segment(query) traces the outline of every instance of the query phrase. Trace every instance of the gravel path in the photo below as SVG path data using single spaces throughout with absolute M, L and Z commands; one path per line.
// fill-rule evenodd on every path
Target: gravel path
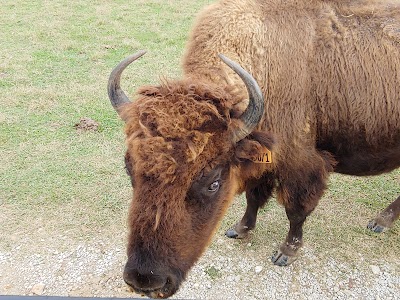
M 330 257 L 319 259 L 315 250 L 305 246 L 301 258 L 291 266 L 285 268 L 273 266 L 269 259 L 271 251 L 277 245 L 270 245 L 267 250 L 254 250 L 250 241 L 240 241 L 240 247 L 234 246 L 232 240 L 226 239 L 219 231 L 213 243 L 189 274 L 188 278 L 174 298 L 181 299 L 351 299 L 400 299 L 400 261 L 394 263 L 365 261 L 362 256 L 357 257 L 349 264 Z M 90 241 L 74 240 L 66 235 L 56 238 L 46 237 L 45 232 L 34 236 L 26 237 L 7 250 L 0 250 L 0 295 L 35 295 L 126 297 L 140 297 L 140 295 L 132 294 L 122 280 L 121 274 L 125 258 L 123 236 L 105 239 L 98 238 Z M 33 241 L 36 247 L 31 247 Z

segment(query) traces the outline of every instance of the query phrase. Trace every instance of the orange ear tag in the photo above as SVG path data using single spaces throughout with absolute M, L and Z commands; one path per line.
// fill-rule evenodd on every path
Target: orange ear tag
M 271 151 L 264 147 L 263 146 L 262 152 L 256 157 L 252 160 L 255 163 L 259 163 L 268 164 L 272 163 L 272 155 Z

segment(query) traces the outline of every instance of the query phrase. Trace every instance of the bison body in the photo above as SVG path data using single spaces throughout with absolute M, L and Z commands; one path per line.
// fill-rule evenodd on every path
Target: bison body
M 256 80 L 263 90 L 266 104 L 264 118 L 257 128 L 274 133 L 280 144 L 279 156 L 284 158 L 278 164 L 292 165 L 291 159 L 297 162 L 308 157 L 316 150 L 326 150 L 333 154 L 338 163 L 334 171 L 355 175 L 374 175 L 399 167 L 400 81 L 400 14 L 399 5 L 394 2 L 369 1 L 222 1 L 205 10 L 198 19 L 188 44 L 183 64 L 186 77 L 208 78 L 211 82 L 227 82 L 238 85 L 238 80 L 231 72 L 218 76 L 221 71 L 221 63 L 215 53 L 223 53 L 243 66 Z
M 119 87 L 119 77 L 122 71 L 135 57 L 124 64 L 110 77 L 109 94 L 114 106 L 126 123 L 127 146 L 126 163 L 135 190 L 130 210 L 130 230 L 127 262 L 124 274 L 125 281 L 136 290 L 154 297 L 168 297 L 176 291 L 187 272 L 204 250 L 230 202 L 237 193 L 246 192 L 247 207 L 243 218 L 226 233 L 230 237 L 243 237 L 255 226 L 258 209 L 266 203 L 273 192 L 284 207 L 290 223 L 288 235 L 272 259 L 276 265 L 286 265 L 292 262 L 302 244 L 302 226 L 306 218 L 315 208 L 326 187 L 329 173 L 333 171 L 353 175 L 377 175 L 400 167 L 400 3 L 395 1 L 291 1 L 223 0 L 208 7 L 200 14 L 192 31 L 183 60 L 184 79 L 141 88 L 134 102 L 129 102 Z M 400 215 L 400 196 L 367 225 L 378 233 L 391 226 Z M 224 59 L 228 66 L 217 56 L 221 52 L 244 68 L 258 85 Z M 266 147 L 272 152 L 269 163 L 256 163 L 257 159 L 267 153 Z M 258 87 L 263 95 L 253 97 Z

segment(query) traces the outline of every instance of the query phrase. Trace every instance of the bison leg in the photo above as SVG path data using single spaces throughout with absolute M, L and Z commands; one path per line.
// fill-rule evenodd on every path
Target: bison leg
M 254 229 L 255 227 L 257 215 L 258 210 L 265 205 L 268 201 L 272 193 L 274 186 L 274 178 L 272 174 L 266 174 L 259 180 L 248 183 L 246 187 L 246 195 L 247 205 L 245 213 L 241 220 L 242 221 L 237 222 L 233 227 L 226 231 L 225 236 L 232 238 L 245 238 L 250 230 Z
M 281 244 L 279 250 L 274 253 L 271 259 L 274 264 L 280 266 L 286 266 L 290 264 L 297 259 L 297 252 L 301 247 L 303 243 L 302 239 L 303 233 L 302 227 L 305 221 L 307 216 L 311 211 L 308 213 L 298 211 L 296 212 L 290 209 L 286 209 L 286 213 L 290 223 L 290 228 L 287 236 L 285 242 Z
M 367 228 L 377 233 L 380 233 L 393 226 L 393 223 L 399 218 L 400 214 L 400 196 L 384 210 L 374 219 L 369 222 Z
M 282 183 L 278 191 L 278 198 L 285 206 L 286 214 L 290 223 L 290 228 L 284 243 L 282 243 L 278 251 L 275 252 L 271 259 L 275 265 L 286 266 L 290 264 L 297 259 L 297 254 L 303 243 L 303 225 L 307 217 L 316 207 L 326 187 L 326 180 L 328 176 L 328 172 L 322 167 L 319 172 L 317 169 L 310 173 L 304 174 L 293 180 L 288 180 Z

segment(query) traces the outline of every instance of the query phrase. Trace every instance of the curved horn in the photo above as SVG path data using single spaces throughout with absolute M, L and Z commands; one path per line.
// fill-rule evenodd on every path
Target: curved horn
M 115 110 L 119 113 L 119 107 L 124 104 L 131 102 L 128 97 L 120 87 L 120 81 L 121 75 L 125 68 L 134 61 L 139 58 L 147 52 L 142 50 L 126 58 L 117 65 L 112 71 L 109 77 L 108 84 L 108 95 L 111 102 Z
M 257 125 L 264 113 L 264 100 L 262 92 L 255 79 L 237 63 L 233 61 L 221 54 L 219 56 L 225 64 L 226 64 L 234 71 L 238 74 L 243 81 L 247 89 L 249 97 L 249 103 L 246 109 L 240 118 L 243 123 L 243 127 L 237 128 L 234 133 L 234 141 L 235 143 L 241 140 L 250 134 Z

